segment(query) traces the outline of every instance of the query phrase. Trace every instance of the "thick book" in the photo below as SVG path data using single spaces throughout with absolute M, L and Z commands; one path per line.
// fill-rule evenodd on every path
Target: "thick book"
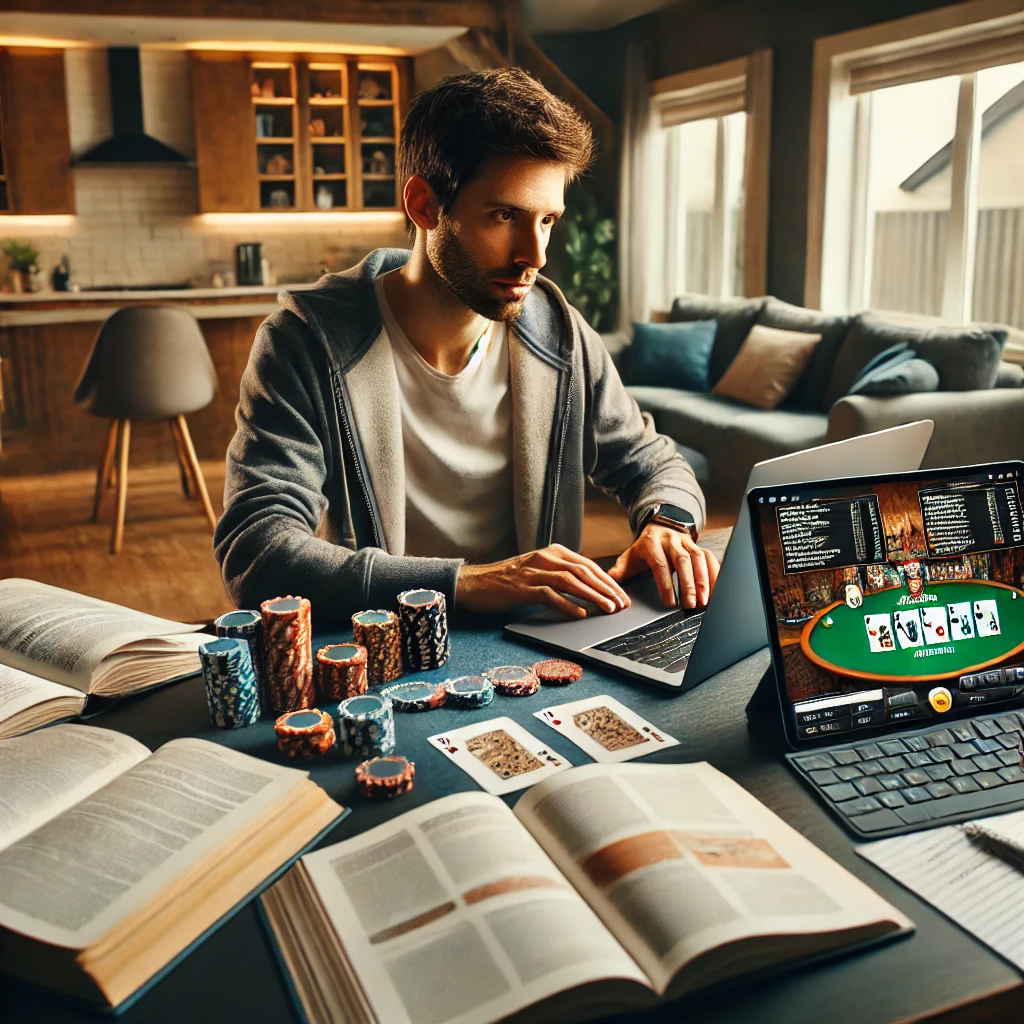
M 201 671 L 198 648 L 209 636 L 200 632 L 201 626 L 164 619 L 31 580 L 10 578 L 0 581 L 0 739 L 81 714 L 89 696 L 124 697 Z
M 565 1021 L 636 1009 L 714 984 L 912 931 L 912 922 L 727 777 L 706 763 L 677 765 L 590 765 L 563 772 L 535 786 L 511 810 L 500 798 L 478 793 L 457 794 L 427 804 L 354 838 L 306 855 L 261 896 L 262 909 L 301 1009 L 310 1023 L 347 1022 L 475 1024 L 522 1013 L 524 1019 Z
M 274 765 L 207 741 L 193 738 L 172 740 L 153 753 L 133 739 L 114 731 L 67 723 L 0 741 L 0 942 L 0 971 L 100 1006 L 116 1007 L 141 989 L 334 823 L 345 812 L 303 771 Z

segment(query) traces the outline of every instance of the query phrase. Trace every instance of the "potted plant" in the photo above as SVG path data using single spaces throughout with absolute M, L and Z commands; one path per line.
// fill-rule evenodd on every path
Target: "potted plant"
M 602 217 L 595 199 L 589 192 L 578 190 L 571 203 L 566 218 L 563 258 L 566 284 L 563 290 L 569 302 L 576 307 L 592 327 L 598 331 L 609 329 L 614 320 L 617 285 L 614 244 L 615 236 L 614 222 L 609 218 Z
M 6 239 L 0 248 L 0 252 L 8 258 L 11 274 L 11 283 L 15 292 L 22 292 L 31 290 L 31 275 L 38 273 L 39 251 L 29 243 L 20 241 L 16 239 Z

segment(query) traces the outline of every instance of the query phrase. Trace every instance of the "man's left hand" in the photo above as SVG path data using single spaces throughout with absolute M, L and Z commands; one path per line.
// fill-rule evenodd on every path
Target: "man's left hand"
M 681 603 L 684 608 L 693 608 L 707 604 L 719 572 L 719 561 L 711 551 L 698 546 L 686 532 L 659 525 L 652 524 L 645 527 L 637 539 L 618 559 L 607 574 L 614 580 L 621 581 L 638 573 L 649 567 L 653 573 L 662 602 L 670 608 L 676 604 L 672 575 L 674 570 L 678 578 Z

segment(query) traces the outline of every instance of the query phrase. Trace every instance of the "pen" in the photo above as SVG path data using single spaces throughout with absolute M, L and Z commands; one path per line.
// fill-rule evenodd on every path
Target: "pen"
M 1024 846 L 1016 842 L 1000 836 L 988 829 L 974 822 L 969 822 L 959 827 L 964 835 L 984 851 L 1023 872 L 1024 872 Z

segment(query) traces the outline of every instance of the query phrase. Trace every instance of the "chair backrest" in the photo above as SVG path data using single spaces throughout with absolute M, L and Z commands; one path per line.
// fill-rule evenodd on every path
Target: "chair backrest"
M 140 306 L 122 308 L 109 317 L 102 325 L 74 392 L 74 400 L 91 414 L 109 418 L 160 419 L 193 412 L 209 404 L 216 392 L 216 375 L 205 340 L 196 319 L 185 308 L 168 306 Z

